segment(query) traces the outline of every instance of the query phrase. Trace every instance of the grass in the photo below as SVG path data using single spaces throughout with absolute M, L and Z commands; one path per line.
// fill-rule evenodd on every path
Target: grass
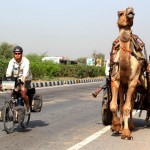
M 33 82 L 36 81 L 34 82 L 43 81 L 61 81 L 74 80 L 84 79 L 93 78 L 91 79 L 98 78 L 103 78 L 105 76 L 100 76 L 96 77 L 93 77 L 81 78 L 67 77 L 61 77 L 50 79 L 36 80 L 32 80 Z

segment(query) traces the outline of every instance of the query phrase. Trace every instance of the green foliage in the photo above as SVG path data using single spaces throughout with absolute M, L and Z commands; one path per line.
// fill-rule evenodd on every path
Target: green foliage
M 1 59 L 0 60 L 0 77 L 3 77 L 1 78 L 5 77 L 6 73 L 6 71 L 8 64 L 9 61 L 3 58 Z
M 60 68 L 58 64 L 54 64 L 50 61 L 43 62 L 41 61 L 37 62 L 31 61 L 30 64 L 30 68 L 33 75 L 33 79 L 37 80 L 38 79 L 51 79 L 55 77 L 59 76 L 59 74 Z
M 61 66 L 60 75 L 62 77 L 70 77 L 81 78 L 90 77 L 105 76 L 105 67 L 101 67 L 82 65 L 59 65 Z
M 30 67 L 33 75 L 33 79 L 37 80 L 38 79 L 49 79 L 47 80 L 57 77 L 71 77 L 80 78 L 91 77 L 104 76 L 105 74 L 105 67 L 92 66 L 82 65 L 74 65 L 66 64 L 68 65 L 60 64 L 55 64 L 51 61 L 42 61 L 35 58 L 30 60 Z
M 88 66 L 84 65 L 69 65 L 55 64 L 50 61 L 43 62 L 41 61 L 37 62 L 33 61 L 30 61 L 30 68 L 33 75 L 33 80 L 49 80 L 58 77 L 66 77 L 83 78 L 90 77 L 105 76 L 105 67 Z M 2 77 L 4 77 L 6 72 L 6 67 L 7 69 L 8 63 L 10 61 L 5 60 L 1 60 L 0 63 L 0 72 Z
M 1 43 L 0 46 L 0 59 L 4 59 L 2 58 L 9 60 L 7 59 L 11 59 L 13 55 L 13 52 L 12 51 L 14 47 L 14 45 L 10 44 L 3 42 L 5 43 Z
M 30 62 L 30 68 L 33 75 L 33 80 L 39 80 L 37 79 L 44 80 L 49 80 L 58 77 L 69 77 L 82 78 L 91 77 L 104 76 L 105 74 L 105 67 L 103 66 L 101 67 L 97 66 L 87 66 L 86 63 L 86 58 L 81 58 L 77 59 L 78 64 L 70 65 L 72 64 L 65 64 L 67 65 L 61 64 L 55 64 L 51 61 L 42 61 L 42 59 L 45 55 L 46 54 L 40 55 L 39 55 L 35 53 L 31 54 L 26 55 Z M 4 43 L 3 42 L 0 46 L 0 73 L 2 77 L 4 77 L 6 73 L 6 71 L 9 61 L 13 56 L 12 50 L 14 46 L 10 44 Z M 98 58 L 99 56 L 97 55 L 96 57 Z
M 29 59 L 30 63 L 30 68 L 33 76 L 33 80 L 41 79 L 46 80 L 52 79 L 53 78 L 59 76 L 60 69 L 60 65 L 59 64 L 55 64 L 51 61 L 42 61 L 42 59 L 45 55 L 46 54 L 40 55 L 38 55 L 34 53 L 33 54 L 29 54 L 25 56 Z
M 86 59 L 88 58 L 84 57 L 80 57 L 82 58 L 78 58 L 77 61 L 78 64 L 82 64 L 86 65 Z
M 42 63 L 46 66 L 46 74 L 50 80 L 50 78 L 58 77 L 59 75 L 59 73 L 61 69 L 59 64 L 54 64 L 54 63 L 50 61 L 47 61 Z
M 89 76 L 88 73 L 88 69 L 87 71 L 88 67 L 89 66 L 78 66 L 78 70 L 76 76 L 76 77 L 80 78 L 84 78 Z
M 29 59 L 30 62 L 42 62 L 43 55 L 42 57 L 42 55 L 34 54 L 36 53 L 31 54 L 31 53 L 25 56 Z

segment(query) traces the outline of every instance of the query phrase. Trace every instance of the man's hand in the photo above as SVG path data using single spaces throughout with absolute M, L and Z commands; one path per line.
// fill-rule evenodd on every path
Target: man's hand
M 22 82 L 25 83 L 26 79 L 26 77 L 22 76 Z
M 21 88 L 21 91 L 24 91 L 25 89 L 25 87 L 23 85 Z

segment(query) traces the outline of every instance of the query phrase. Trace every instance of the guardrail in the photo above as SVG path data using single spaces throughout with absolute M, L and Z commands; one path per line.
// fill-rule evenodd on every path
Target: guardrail
M 38 87 L 44 87 L 57 86 L 61 85 L 74 84 L 85 83 L 96 82 L 100 82 L 105 80 L 105 78 L 90 78 L 86 79 L 81 79 L 73 80 L 59 81 L 45 81 L 31 82 L 31 87 L 35 88 Z

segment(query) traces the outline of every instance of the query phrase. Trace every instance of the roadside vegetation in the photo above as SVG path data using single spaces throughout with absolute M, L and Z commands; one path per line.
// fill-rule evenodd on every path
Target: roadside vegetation
M 29 59 L 30 63 L 30 68 L 33 75 L 33 80 L 50 80 L 57 79 L 76 78 L 80 79 L 83 78 L 94 77 L 105 76 L 105 67 L 103 64 L 100 68 L 100 66 L 87 66 L 86 63 L 86 58 L 79 58 L 75 61 L 77 61 L 77 64 L 69 64 L 71 63 L 63 64 L 56 64 L 51 61 L 42 61 L 42 58 L 47 55 L 45 54 L 39 55 L 35 53 L 30 54 L 24 55 Z M 12 50 L 15 45 L 12 45 L 7 43 L 4 43 L 0 44 L 0 76 L 3 77 L 5 76 L 6 69 L 9 61 L 13 56 Z M 92 57 L 94 58 L 96 57 L 97 59 L 100 55 L 104 60 L 104 55 L 100 54 L 96 54 L 96 52 L 94 52 Z

